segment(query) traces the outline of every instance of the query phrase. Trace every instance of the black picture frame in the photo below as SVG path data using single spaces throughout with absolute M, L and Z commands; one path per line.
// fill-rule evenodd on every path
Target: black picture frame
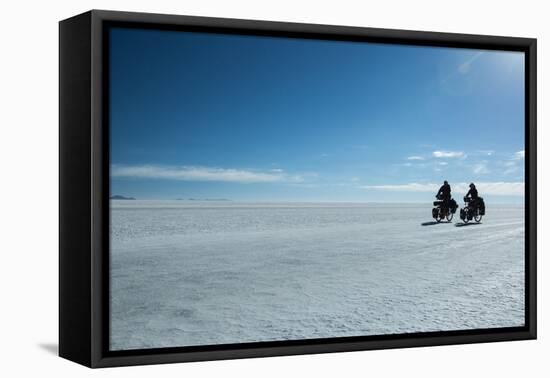
M 536 63 L 536 39 L 320 25 L 152 14 L 92 10 L 59 23 L 59 128 L 59 186 L 59 356 L 90 367 L 102 367 L 304 354 L 518 340 L 536 339 Z M 525 313 L 526 325 L 522 327 L 350 337 L 319 339 L 117 351 L 108 351 L 109 303 L 108 299 L 109 261 L 109 157 L 108 110 L 107 30 L 112 25 L 144 28 L 319 39 L 374 42 L 411 45 L 456 47 L 524 52 L 526 57 L 525 84 L 525 185 L 525 268 Z

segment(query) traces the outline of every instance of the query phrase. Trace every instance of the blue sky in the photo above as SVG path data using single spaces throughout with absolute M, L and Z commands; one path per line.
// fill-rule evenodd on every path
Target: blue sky
M 455 197 L 461 198 L 468 182 L 476 181 L 483 197 L 500 202 L 522 202 L 524 175 L 524 60 L 523 53 L 277 38 L 115 28 L 111 31 L 110 92 L 111 164 L 111 193 L 146 199 L 209 198 L 254 201 L 332 201 L 429 202 L 444 178 L 453 185 Z

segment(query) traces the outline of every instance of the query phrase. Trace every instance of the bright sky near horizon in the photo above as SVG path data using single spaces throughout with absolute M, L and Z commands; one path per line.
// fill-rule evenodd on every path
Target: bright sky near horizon
M 523 202 L 524 174 L 524 53 L 363 43 L 114 28 L 110 32 L 110 77 L 111 193 L 145 199 L 212 198 L 252 201 L 331 201 L 430 202 L 444 179 L 451 183 L 455 198 L 461 199 L 471 181 L 477 184 L 481 195 L 496 202 Z

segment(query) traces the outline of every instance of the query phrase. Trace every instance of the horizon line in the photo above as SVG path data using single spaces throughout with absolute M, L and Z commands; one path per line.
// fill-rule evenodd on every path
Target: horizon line
M 182 199 L 152 198 L 134 198 L 130 199 L 115 199 L 109 198 L 109 201 L 118 201 L 123 202 L 142 201 L 187 202 L 221 202 L 244 203 L 306 203 L 316 204 L 320 203 L 363 204 L 430 204 L 436 200 L 424 201 L 372 201 L 350 200 L 243 200 L 221 199 Z M 509 202 L 491 202 L 495 205 L 525 205 L 525 201 L 519 201 L 517 202 L 511 201 Z

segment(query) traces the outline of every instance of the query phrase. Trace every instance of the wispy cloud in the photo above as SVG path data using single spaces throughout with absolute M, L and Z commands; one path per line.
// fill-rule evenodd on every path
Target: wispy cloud
M 475 54 L 470 58 L 462 63 L 458 66 L 458 72 L 462 74 L 467 74 L 470 70 L 473 63 L 483 55 L 483 52 L 478 52 Z
M 520 171 L 519 170 L 518 168 L 514 166 L 514 167 L 507 168 L 503 173 L 506 175 L 511 175 L 516 173 Z
M 415 161 L 414 160 L 420 161 L 425 160 L 424 157 L 420 156 L 418 156 L 414 155 L 416 156 L 411 156 L 407 157 L 407 160 Z
M 460 158 L 465 157 L 465 156 L 464 152 L 460 151 L 449 151 L 437 150 L 432 153 L 433 157 L 438 158 Z
M 481 195 L 487 194 L 491 195 L 524 196 L 524 182 L 481 182 L 476 184 L 476 186 Z M 364 189 L 375 190 L 386 190 L 400 192 L 428 192 L 435 193 L 440 188 L 441 184 L 429 183 L 406 183 L 408 184 L 384 185 L 374 185 L 360 186 Z M 462 182 L 460 183 L 451 183 L 452 187 L 453 193 L 467 193 L 469 183 Z
M 510 175 L 518 172 L 519 170 L 519 168 L 516 161 L 511 160 L 511 161 L 504 162 L 503 165 L 505 168 L 506 169 L 502 172 L 506 175 Z
M 477 153 L 482 155 L 491 156 L 496 152 L 493 150 L 478 150 Z
M 192 166 L 176 166 L 136 165 L 132 166 L 124 165 L 113 165 L 111 168 L 111 176 L 116 177 L 156 179 L 176 180 L 185 181 L 217 181 L 221 182 L 254 183 L 287 182 L 297 183 L 303 181 L 302 175 L 289 175 L 280 169 L 276 169 L 268 171 L 256 171 L 239 169 Z
M 473 165 L 473 173 L 477 175 L 487 174 L 491 172 L 490 171 L 488 167 L 488 163 L 487 161 L 483 161 Z
M 521 164 L 522 164 L 524 159 L 525 159 L 525 153 L 524 149 L 519 151 L 515 152 L 507 161 L 501 162 L 502 166 L 505 168 L 502 174 L 509 175 L 515 174 L 520 172 Z

